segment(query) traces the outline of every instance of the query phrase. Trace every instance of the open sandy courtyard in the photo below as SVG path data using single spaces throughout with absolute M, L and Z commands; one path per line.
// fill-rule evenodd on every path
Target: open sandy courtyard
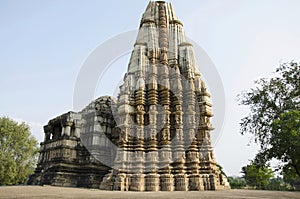
M 184 199 L 186 198 L 191 199 L 195 198 L 199 199 L 226 198 L 249 199 L 257 198 L 264 199 L 274 199 L 279 198 L 300 199 L 300 192 L 289 192 L 267 191 L 239 190 L 217 191 L 191 192 L 116 192 L 106 191 L 91 189 L 69 188 L 65 188 L 48 186 L 13 186 L 9 187 L 0 187 L 0 198 L 6 199 L 19 198 L 26 199 L 39 198 L 44 198 L 48 199 L 52 198 L 75 199 L 81 199 L 85 198 L 90 199 L 103 199 L 101 198 L 120 199 L 132 198 L 141 199 L 156 199 L 160 198 L 173 199 Z

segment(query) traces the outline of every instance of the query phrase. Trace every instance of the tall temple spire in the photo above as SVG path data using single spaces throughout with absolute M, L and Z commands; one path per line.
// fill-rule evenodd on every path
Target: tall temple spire
M 174 11 L 172 4 L 164 1 L 150 1 L 142 17 L 139 31 L 124 81 L 125 92 L 121 90 L 118 100 L 116 121 L 120 121 L 116 128 L 120 137 L 124 136 L 119 143 L 114 168 L 101 183 L 101 188 L 125 191 L 125 190 L 140 191 L 166 191 L 211 190 L 228 188 L 226 177 L 222 175 L 215 161 L 210 139 L 211 124 L 209 120 L 212 116 L 211 105 L 209 101 L 210 96 L 206 90 L 205 86 L 200 74 L 192 45 L 187 41 L 183 29 L 183 25 L 178 19 Z
M 163 1 L 150 1 L 142 18 L 139 31 L 124 78 L 124 82 L 120 87 L 120 91 L 116 102 L 111 96 L 103 96 L 92 102 L 79 113 L 69 112 L 51 120 L 45 127 L 45 139 L 42 143 L 37 167 L 34 174 L 29 179 L 29 184 L 46 184 L 60 186 L 75 186 L 125 191 L 183 191 L 216 190 L 229 188 L 229 184 L 217 165 L 211 143 L 210 135 L 213 128 L 210 121 L 213 115 L 210 97 L 200 73 L 193 47 L 186 38 L 183 29 L 183 24 L 178 20 L 171 3 Z

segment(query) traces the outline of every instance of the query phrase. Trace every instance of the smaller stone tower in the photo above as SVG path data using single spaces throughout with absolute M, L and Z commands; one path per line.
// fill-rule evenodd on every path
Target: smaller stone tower
M 111 129 L 107 126 L 113 127 L 114 123 L 110 114 L 102 115 L 99 122 L 95 108 L 96 104 L 105 102 L 106 109 L 100 110 L 99 111 L 104 113 L 107 109 L 110 109 L 110 105 L 113 100 L 111 97 L 105 96 L 92 102 L 79 113 L 69 112 L 50 120 L 44 128 L 45 135 L 44 140 L 41 144 L 39 157 L 37 167 L 34 174 L 29 177 L 27 184 L 34 185 L 48 185 L 70 187 L 76 187 L 99 188 L 101 182 L 105 174 L 107 174 L 110 168 L 106 164 L 102 164 L 100 160 L 103 162 L 110 162 L 115 156 L 107 145 L 111 143 L 105 141 L 109 139 L 114 140 Z

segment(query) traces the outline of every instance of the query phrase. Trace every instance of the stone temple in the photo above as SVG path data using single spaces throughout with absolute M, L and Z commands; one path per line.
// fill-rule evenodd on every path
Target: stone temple
M 69 112 L 53 119 L 44 127 L 45 138 L 41 145 L 40 153 L 37 167 L 34 174 L 28 178 L 28 184 L 97 188 L 108 190 L 131 191 L 163 191 L 220 190 L 230 188 L 225 176 L 220 170 L 215 160 L 210 135 L 213 129 L 210 120 L 213 115 L 209 94 L 200 73 L 198 64 L 192 46 L 185 37 L 182 24 L 176 16 L 171 4 L 164 1 L 150 1 L 148 6 L 142 18 L 136 42 L 134 46 L 126 74 L 117 99 L 109 96 L 103 96 L 92 102 L 79 113 Z

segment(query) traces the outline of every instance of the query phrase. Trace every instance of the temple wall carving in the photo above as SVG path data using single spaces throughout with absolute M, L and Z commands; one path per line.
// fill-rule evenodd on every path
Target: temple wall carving
M 101 97 L 92 102 L 79 113 L 69 112 L 53 119 L 44 127 L 45 138 L 41 145 L 39 160 L 35 173 L 29 178 L 29 184 L 88 187 L 110 190 L 129 191 L 193 191 L 226 189 L 230 188 L 226 178 L 221 172 L 215 160 L 210 135 L 213 130 L 211 119 L 213 112 L 210 95 L 202 78 L 193 48 L 185 36 L 182 24 L 177 17 L 171 4 L 164 1 L 150 1 L 141 21 L 139 32 L 132 53 L 126 74 L 117 99 L 107 96 Z

